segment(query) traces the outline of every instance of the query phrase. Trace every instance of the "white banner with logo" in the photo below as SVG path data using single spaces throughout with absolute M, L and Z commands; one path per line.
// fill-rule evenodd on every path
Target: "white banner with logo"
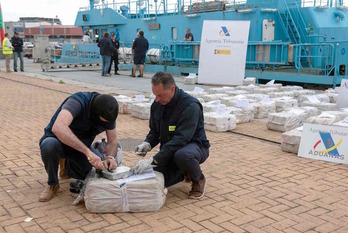
M 300 145 L 298 156 L 302 157 L 331 162 L 348 164 L 348 128 L 341 127 L 320 125 L 308 124 L 304 124 Z
M 340 89 L 339 87 L 339 92 L 338 101 L 337 99 L 338 108 L 348 108 L 348 79 L 342 79 Z
M 236 85 L 242 85 L 245 73 L 245 68 L 249 31 L 250 21 L 215 21 L 205 20 L 203 24 L 200 52 L 199 63 L 198 82 L 204 84 Z

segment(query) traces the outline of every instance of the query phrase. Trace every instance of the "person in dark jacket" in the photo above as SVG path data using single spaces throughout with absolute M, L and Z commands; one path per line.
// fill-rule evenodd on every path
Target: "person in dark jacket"
M 132 71 L 131 77 L 135 77 L 137 66 L 138 65 L 140 65 L 139 71 L 140 69 L 140 75 L 139 73 L 138 77 L 143 77 L 144 67 L 146 52 L 149 48 L 149 44 L 147 39 L 145 38 L 144 37 L 144 33 L 143 31 L 139 31 L 136 38 L 133 43 L 132 48 L 134 55 L 134 63 Z
M 107 31 L 104 35 L 104 36 L 98 43 L 98 47 L 100 47 L 100 54 L 102 57 L 102 76 L 110 77 L 112 75 L 109 73 L 109 69 L 111 61 L 111 56 L 113 52 L 116 53 L 117 53 L 117 49 L 113 47 L 111 41 L 109 37 L 109 33 Z
M 14 52 L 13 50 L 14 56 L 14 72 L 17 72 L 17 66 L 18 56 L 20 59 L 20 69 L 23 73 L 24 69 L 23 51 L 23 41 L 19 36 L 18 32 L 15 32 L 13 37 L 11 39 L 12 46 L 14 47 Z
M 192 181 L 192 188 L 189 194 L 189 198 L 198 199 L 203 198 L 207 182 L 205 177 L 202 172 L 200 166 L 208 157 L 210 144 L 205 134 L 203 114 L 202 106 L 198 100 L 177 87 L 173 78 L 171 75 L 163 72 L 157 72 L 152 79 L 152 91 L 156 98 L 151 107 L 150 126 L 150 130 L 144 142 L 136 148 L 136 154 L 144 156 L 160 142 L 160 151 L 155 155 L 148 159 L 140 160 L 131 170 L 136 174 L 140 174 L 152 167 L 157 171 L 163 173 L 165 181 L 165 186 L 168 187 L 184 180 L 184 179 Z
M 112 32 L 111 38 L 111 42 L 113 47 L 117 49 L 117 52 L 115 52 L 113 51 L 112 53 L 110 65 L 108 72 L 109 74 L 111 71 L 112 64 L 114 61 L 115 71 L 115 75 L 119 75 L 118 70 L 118 55 L 119 49 L 120 45 L 119 47 L 119 42 L 116 38 L 116 35 L 113 33 Z
M 117 166 L 116 160 L 117 152 L 117 146 L 116 119 L 118 115 L 118 104 L 115 98 L 109 95 L 105 95 L 94 92 L 79 92 L 72 95 L 65 100 L 58 109 L 47 126 L 44 130 L 44 134 L 39 143 L 41 152 L 41 156 L 48 176 L 48 185 L 41 194 L 39 200 L 42 202 L 49 201 L 59 189 L 58 172 L 58 165 L 63 166 L 65 171 L 65 175 L 80 180 L 84 180 L 93 167 L 97 169 L 104 168 L 108 170 L 114 170 Z M 97 152 L 93 150 L 92 143 L 96 136 L 106 130 L 107 142 L 106 157 L 103 164 L 101 157 L 96 154 Z M 60 163 L 61 159 L 65 159 L 64 164 Z

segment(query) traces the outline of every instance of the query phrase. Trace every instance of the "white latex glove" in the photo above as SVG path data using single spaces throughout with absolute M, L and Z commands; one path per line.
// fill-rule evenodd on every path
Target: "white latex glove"
M 146 170 L 156 166 L 157 165 L 152 165 L 153 159 L 153 157 L 148 158 L 150 159 L 144 159 L 137 162 L 137 164 L 130 169 L 130 172 L 133 172 L 134 175 L 139 174 L 141 174 L 145 172 L 143 171 L 147 171 Z
M 137 146 L 135 151 L 136 153 L 136 155 L 143 156 L 145 156 L 147 152 L 151 151 L 152 148 L 151 147 L 150 143 L 146 142 L 143 142 L 143 143 Z

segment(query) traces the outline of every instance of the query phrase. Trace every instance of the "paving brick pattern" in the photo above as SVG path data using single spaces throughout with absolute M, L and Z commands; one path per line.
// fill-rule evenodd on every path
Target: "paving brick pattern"
M 77 206 L 71 206 L 75 196 L 69 192 L 69 182 L 65 180 L 61 182 L 61 189 L 53 200 L 47 203 L 38 202 L 39 196 L 46 184 L 47 178 L 40 156 L 38 142 L 47 123 L 58 106 L 72 92 L 89 90 L 77 86 L 61 84 L 0 72 L 0 232 L 143 232 L 318 232 L 348 232 L 348 166 L 300 158 L 281 151 L 279 145 L 230 133 L 207 133 L 212 145 L 209 158 L 202 167 L 208 180 L 207 195 L 200 201 L 186 199 L 190 187 L 188 183 L 181 183 L 170 188 L 165 206 L 157 213 L 137 213 L 93 214 L 88 212 L 82 203 Z M 121 115 L 118 120 L 117 127 L 119 138 L 130 138 L 143 139 L 148 129 L 148 122 Z M 126 165 L 130 166 L 139 159 L 131 152 L 125 152 L 124 161 Z M 254 124 L 249 124 L 250 130 L 244 124 L 245 132 L 253 132 Z M 34 218 L 29 222 L 23 221 L 28 217 Z

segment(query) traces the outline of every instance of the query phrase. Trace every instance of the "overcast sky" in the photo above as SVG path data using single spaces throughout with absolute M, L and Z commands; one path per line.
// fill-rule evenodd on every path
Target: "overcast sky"
M 61 20 L 64 25 L 74 25 L 77 13 L 80 7 L 84 7 L 89 5 L 89 0 L 0 0 L 2 11 L 3 21 L 18 21 L 20 17 L 47 17 L 52 18 L 57 16 Z

